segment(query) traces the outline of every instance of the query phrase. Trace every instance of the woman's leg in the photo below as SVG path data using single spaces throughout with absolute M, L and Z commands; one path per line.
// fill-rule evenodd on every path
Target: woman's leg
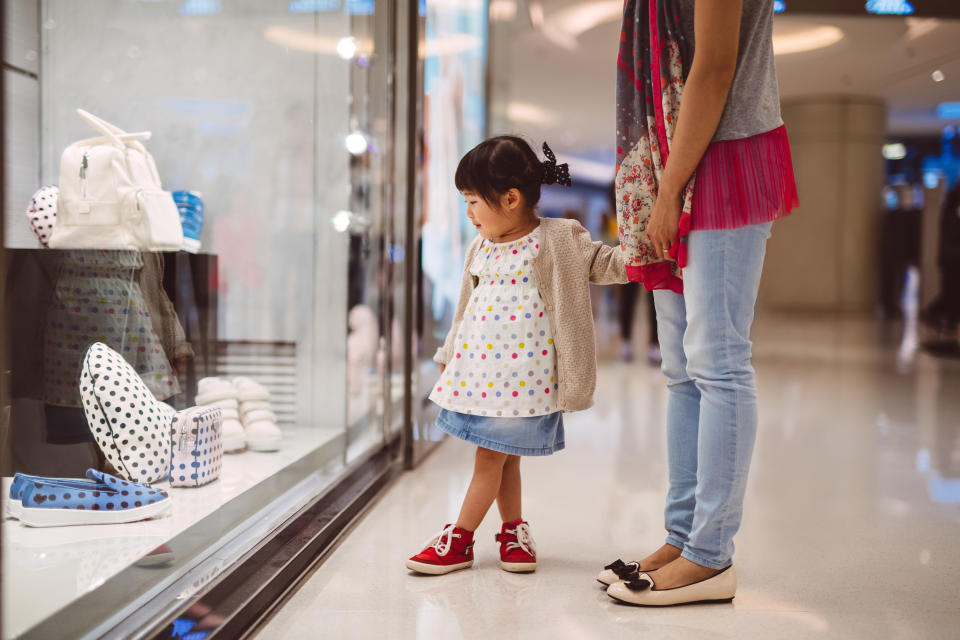
M 481 522 L 500 491 L 502 477 L 508 454 L 478 447 L 475 459 L 474 473 L 458 517 L 456 525 L 469 531 L 475 531 Z
M 509 455 L 504 463 L 499 491 L 496 499 L 502 522 L 508 523 L 521 519 L 522 515 L 521 492 L 520 456 Z
M 697 449 L 701 393 L 687 371 L 687 360 L 684 352 L 683 339 L 687 324 L 684 297 L 670 291 L 659 290 L 653 292 L 657 316 L 657 324 L 662 355 L 661 368 L 667 379 L 668 394 L 667 407 L 667 435 L 669 486 L 665 511 L 665 527 L 668 533 L 667 543 L 672 549 L 662 549 L 673 560 L 687 543 L 693 524 L 697 481 Z M 664 559 L 650 557 L 651 562 Z
M 689 236 L 689 263 L 684 271 L 687 328 L 683 339 L 687 362 L 687 372 L 695 381 L 700 397 L 697 481 L 693 522 L 683 553 L 684 558 L 703 567 L 722 569 L 731 563 L 734 550 L 733 538 L 740 525 L 748 471 L 757 431 L 757 409 L 754 370 L 752 366 L 750 333 L 767 240 L 770 234 L 771 222 L 732 230 L 694 231 Z

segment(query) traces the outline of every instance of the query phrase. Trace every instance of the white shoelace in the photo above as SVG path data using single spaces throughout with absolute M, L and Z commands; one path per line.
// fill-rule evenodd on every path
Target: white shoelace
M 517 540 L 508 542 L 506 548 L 508 552 L 519 548 L 529 555 L 534 556 L 536 548 L 535 543 L 530 533 L 529 526 L 525 523 L 519 523 L 515 529 L 505 529 L 504 534 L 512 534 L 516 536 Z
M 424 543 L 424 548 L 433 547 L 436 551 L 438 556 L 442 557 L 446 556 L 452 546 L 453 539 L 462 537 L 460 533 L 454 533 L 455 525 L 451 524 L 446 527 L 440 532 Z

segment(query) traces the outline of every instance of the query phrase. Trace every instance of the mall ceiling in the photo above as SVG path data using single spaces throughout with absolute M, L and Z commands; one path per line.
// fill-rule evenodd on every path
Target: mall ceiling
M 947 124 L 960 125 L 960 113 L 948 120 L 938 117 L 937 106 L 946 102 L 960 102 L 960 19 L 858 16 L 840 13 L 791 15 L 789 11 L 775 17 L 776 59 L 783 101 L 798 100 L 825 95 L 867 95 L 882 98 L 889 108 L 888 129 L 891 135 L 938 135 Z M 607 161 L 613 130 L 615 63 L 622 6 L 621 0 L 588 1 L 552 0 L 540 3 L 493 0 L 491 6 L 496 28 L 506 27 L 512 35 L 512 51 L 507 62 L 492 52 L 494 74 L 508 68 L 509 101 L 505 108 L 512 128 L 537 138 L 550 137 L 569 151 Z M 511 17 L 511 5 L 518 7 Z M 532 19 L 525 14 L 532 7 Z

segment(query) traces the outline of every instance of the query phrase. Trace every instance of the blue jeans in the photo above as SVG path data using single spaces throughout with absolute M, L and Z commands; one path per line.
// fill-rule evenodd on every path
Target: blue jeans
M 754 370 L 751 363 L 750 332 L 766 246 L 772 222 L 727 230 L 692 231 L 688 238 L 689 259 L 684 271 L 684 296 L 665 290 L 654 291 L 662 364 L 668 387 L 667 426 L 669 485 L 665 515 L 668 543 L 681 549 L 685 558 L 700 565 L 721 570 L 731 564 L 734 550 L 733 537 L 740 527 L 747 476 L 757 431 L 757 408 Z

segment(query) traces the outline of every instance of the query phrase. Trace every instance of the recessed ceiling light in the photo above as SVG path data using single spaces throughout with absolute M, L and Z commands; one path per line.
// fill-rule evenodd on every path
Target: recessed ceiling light
M 942 82 L 945 78 L 944 73 L 939 69 L 932 71 L 931 77 L 934 82 Z
M 836 26 L 826 25 L 799 31 L 773 36 L 774 55 L 785 55 L 809 51 L 828 47 L 840 41 L 843 37 L 843 31 Z
M 350 60 L 356 55 L 358 48 L 357 40 L 353 37 L 346 37 L 339 40 L 336 47 L 337 54 L 344 60 Z
M 557 117 L 554 113 L 536 105 L 519 102 L 512 102 L 507 105 L 507 114 L 509 119 L 515 122 L 524 122 L 532 124 L 539 124 L 545 126 L 549 126 L 556 123 Z
M 362 132 L 354 131 L 345 137 L 345 145 L 349 153 L 356 156 L 364 153 L 367 151 L 369 144 L 367 137 Z
M 883 157 L 888 160 L 899 160 L 906 157 L 906 147 L 901 143 L 892 143 L 883 145 L 882 152 Z

